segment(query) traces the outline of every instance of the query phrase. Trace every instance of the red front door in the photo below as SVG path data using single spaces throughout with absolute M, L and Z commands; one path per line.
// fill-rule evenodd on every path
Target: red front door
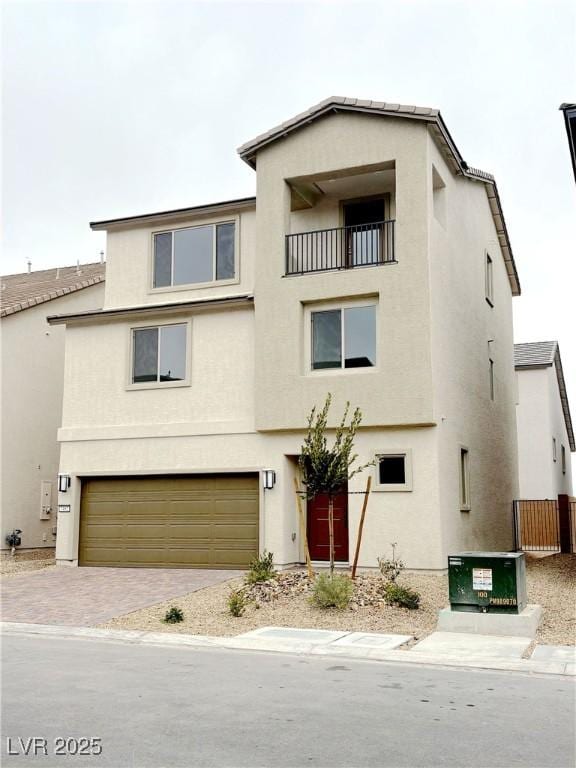
M 311 500 L 307 501 L 307 530 L 308 542 L 311 560 L 316 561 L 330 561 L 328 513 L 328 494 L 322 494 Z M 340 562 L 348 562 L 348 498 L 347 491 L 334 496 L 334 529 L 335 561 Z

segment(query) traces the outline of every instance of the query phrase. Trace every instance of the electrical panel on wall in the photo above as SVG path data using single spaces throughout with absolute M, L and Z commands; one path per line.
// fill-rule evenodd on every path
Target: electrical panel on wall
M 52 481 L 41 481 L 41 497 L 40 516 L 40 520 L 47 520 L 51 519 L 52 505 Z

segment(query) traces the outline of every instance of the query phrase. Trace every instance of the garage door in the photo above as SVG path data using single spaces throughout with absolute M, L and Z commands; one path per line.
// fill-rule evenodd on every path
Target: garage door
M 193 567 L 204 568 L 235 568 L 247 566 L 258 550 L 259 486 L 258 475 L 230 475 L 126 477 L 86 479 L 82 482 L 79 564 L 86 566 Z

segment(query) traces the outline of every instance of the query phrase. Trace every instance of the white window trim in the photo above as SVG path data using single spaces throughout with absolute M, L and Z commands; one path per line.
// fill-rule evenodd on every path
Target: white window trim
M 459 507 L 461 512 L 469 512 L 471 508 L 470 468 L 470 451 L 467 445 L 460 444 L 458 447 L 458 467 L 459 489 Z M 462 455 L 465 450 L 466 456 L 464 472 L 465 477 L 466 497 L 464 494 L 464 490 L 462 480 Z
M 373 455 L 374 465 L 374 481 L 373 492 L 409 492 L 413 491 L 413 473 L 412 450 L 405 448 L 394 449 L 390 449 L 374 451 Z M 379 484 L 379 473 L 378 460 L 382 457 L 399 457 L 404 456 L 405 478 L 405 483 L 401 484 Z
M 306 375 L 317 376 L 365 375 L 378 372 L 379 348 L 379 307 L 378 296 L 371 295 L 366 297 L 350 300 L 333 300 L 325 302 L 305 305 L 305 326 L 304 363 L 303 368 Z M 372 366 L 353 368 L 345 368 L 344 349 L 344 324 L 342 315 L 341 328 L 341 343 L 342 359 L 340 368 L 314 369 L 312 364 L 313 336 L 312 315 L 317 312 L 341 310 L 352 308 L 368 307 L 375 306 L 375 321 L 376 327 L 375 332 L 376 364 Z
M 129 328 L 128 338 L 127 369 L 126 390 L 136 390 L 159 389 L 186 387 L 191 386 L 191 347 L 192 325 L 190 318 L 162 323 L 146 323 L 146 322 L 131 324 Z M 186 375 L 184 379 L 180 381 L 170 382 L 140 382 L 136 383 L 132 382 L 134 357 L 134 331 L 146 329 L 156 329 L 176 325 L 186 325 Z
M 485 257 L 485 297 L 488 304 L 492 307 L 494 307 L 494 262 L 487 249 L 484 253 Z
M 201 220 L 197 222 L 185 224 L 179 227 L 154 229 L 150 231 L 149 244 L 149 256 L 148 260 L 149 266 L 149 277 L 148 294 L 171 293 L 177 291 L 190 291 L 214 287 L 236 285 L 240 283 L 240 216 L 234 216 L 223 220 L 217 219 Z M 211 226 L 215 229 L 219 224 L 235 224 L 234 257 L 235 275 L 233 279 L 215 280 L 216 260 L 216 238 L 214 233 L 213 242 L 213 280 L 209 282 L 181 284 L 158 287 L 154 287 L 154 270 L 155 266 L 154 251 L 155 235 L 174 233 L 180 230 Z M 172 275 L 173 273 L 174 239 L 172 236 Z

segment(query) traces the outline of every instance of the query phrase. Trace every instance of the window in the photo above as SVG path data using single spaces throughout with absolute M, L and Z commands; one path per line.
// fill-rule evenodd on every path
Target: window
M 347 368 L 372 367 L 376 364 L 376 305 L 312 312 L 312 370 Z
M 489 359 L 489 380 L 490 398 L 493 402 L 495 399 L 495 390 L 494 367 L 494 361 L 491 359 Z
M 556 438 L 553 437 L 552 440 L 553 457 L 553 461 L 556 462 L 557 460 L 557 447 Z
M 485 275 L 485 295 L 487 301 L 492 307 L 494 303 L 493 292 L 493 263 L 490 255 L 486 252 Z
M 460 450 L 460 465 L 459 469 L 460 483 L 460 509 L 463 511 L 470 511 L 470 496 L 469 463 L 469 453 L 468 449 L 461 447 Z
M 402 451 L 386 453 L 377 453 L 375 456 L 375 491 L 412 491 L 412 472 L 411 451 Z
M 231 280 L 235 278 L 235 224 L 230 222 L 213 225 L 205 225 L 154 234 L 154 250 L 153 287 L 157 288 L 184 285 L 207 283 L 223 280 Z
M 137 328 L 132 330 L 132 367 L 131 384 L 157 383 L 168 384 L 176 382 L 185 382 L 187 377 L 187 324 L 176 324 L 156 327 Z
M 566 475 L 566 453 L 565 446 L 561 444 L 561 461 L 562 473 Z

